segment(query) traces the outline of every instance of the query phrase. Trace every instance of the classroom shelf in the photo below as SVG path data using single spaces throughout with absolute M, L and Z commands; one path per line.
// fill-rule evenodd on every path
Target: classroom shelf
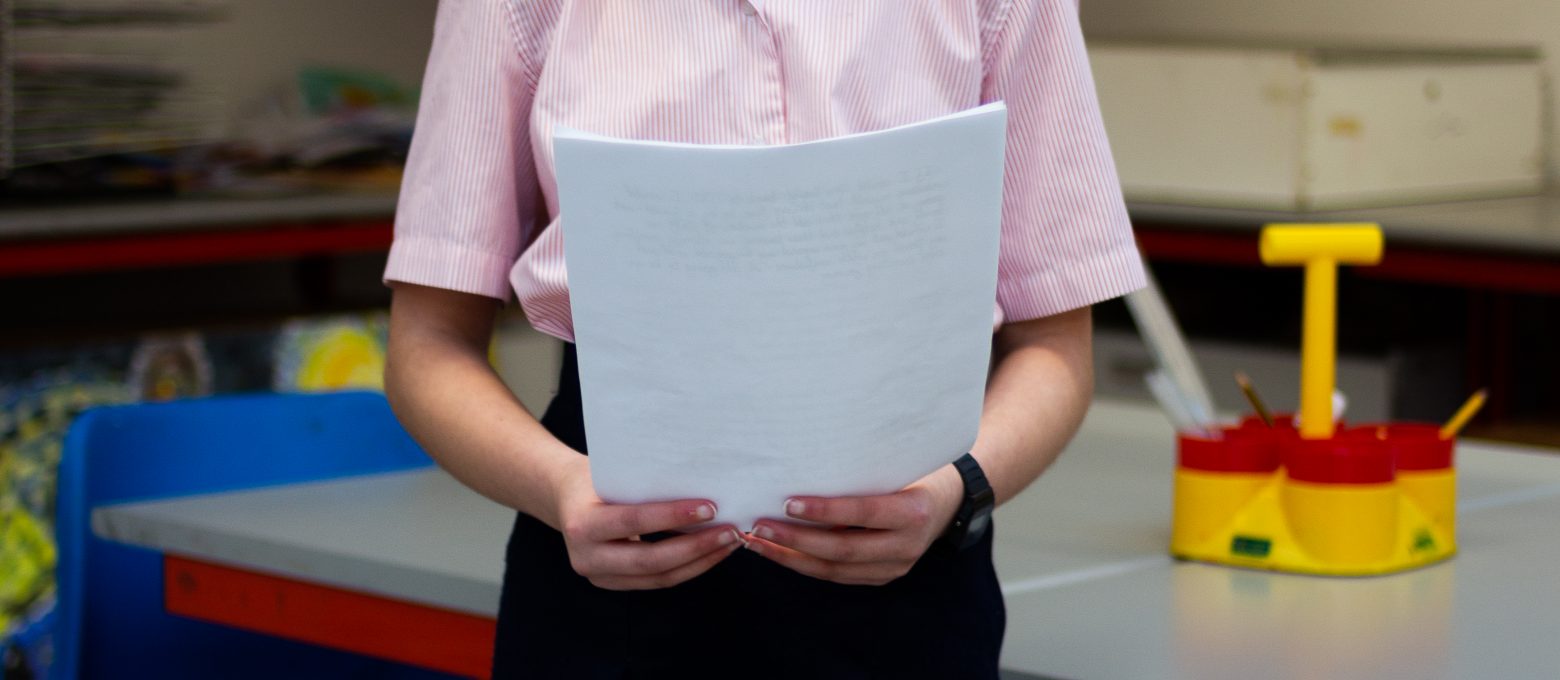
M 0 277 L 52 275 L 176 265 L 206 264 L 386 250 L 391 242 L 395 194 L 386 192 L 330 193 L 262 199 L 205 198 L 134 201 L 60 207 L 29 207 L 0 210 Z

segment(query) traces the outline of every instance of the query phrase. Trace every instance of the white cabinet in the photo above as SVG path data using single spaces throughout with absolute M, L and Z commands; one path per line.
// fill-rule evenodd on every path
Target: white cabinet
M 1090 51 L 1103 114 L 1127 196 L 1133 201 L 1284 210 L 1325 210 L 1536 193 L 1545 185 L 1544 78 L 1536 52 L 1521 50 L 1364 50 L 1235 45 L 1091 42 Z

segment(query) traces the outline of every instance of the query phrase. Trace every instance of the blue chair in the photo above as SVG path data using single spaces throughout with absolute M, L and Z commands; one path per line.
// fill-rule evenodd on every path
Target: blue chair
M 432 462 L 398 424 L 382 394 L 357 392 L 301 395 L 250 395 L 100 408 L 86 412 L 74 422 L 67 435 L 59 472 L 56 533 L 59 546 L 57 621 L 49 677 L 64 680 L 79 678 L 425 678 L 446 676 L 314 646 L 169 615 L 163 611 L 160 553 L 106 541 L 91 535 L 91 509 L 106 504 L 207 493 L 424 467 Z

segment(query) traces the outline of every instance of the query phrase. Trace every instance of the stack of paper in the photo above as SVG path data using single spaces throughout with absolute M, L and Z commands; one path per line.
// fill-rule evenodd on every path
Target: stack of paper
M 612 503 L 707 497 L 719 506 L 717 521 L 747 526 L 760 517 L 783 517 L 783 502 L 792 495 L 858 495 L 894 492 L 968 451 L 977 435 L 989 360 L 1002 192 L 1006 110 L 1000 103 L 924 123 L 830 140 L 775 147 L 703 146 L 616 140 L 560 129 L 554 139 L 564 238 L 593 479 L 599 494 Z

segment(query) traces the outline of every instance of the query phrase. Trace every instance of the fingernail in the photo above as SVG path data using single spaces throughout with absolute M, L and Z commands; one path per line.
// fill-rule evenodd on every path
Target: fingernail
M 740 536 L 734 529 L 724 532 L 720 538 L 720 545 L 729 545 L 741 540 Z
M 806 507 L 805 503 L 798 499 L 789 499 L 785 505 L 786 515 L 798 517 L 805 511 Z
M 701 504 L 694 512 L 695 517 L 701 520 L 710 520 L 715 517 L 716 511 L 713 505 L 707 504 Z
M 774 533 L 773 529 L 767 526 L 758 526 L 753 533 L 753 534 L 758 537 L 765 540 L 772 540 L 774 537 Z

